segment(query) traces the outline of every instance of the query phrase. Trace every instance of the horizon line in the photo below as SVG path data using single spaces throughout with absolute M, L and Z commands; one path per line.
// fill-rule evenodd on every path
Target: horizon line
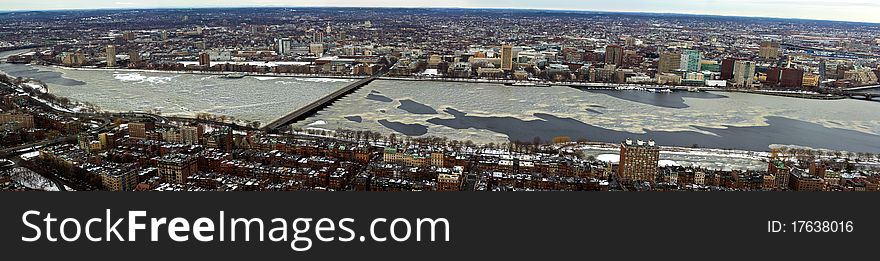
M 670 12 L 634 11 L 615 11 L 580 9 L 564 9 L 542 8 L 512 7 L 438 7 L 424 6 L 420 7 L 410 6 L 389 6 L 385 7 L 373 6 L 337 6 L 333 5 L 319 6 L 300 6 L 266 5 L 226 6 L 208 6 L 202 6 L 186 7 L 182 6 L 178 7 L 103 7 L 81 8 L 41 9 L 0 10 L 0 14 L 7 13 L 36 12 L 54 12 L 77 11 L 101 11 L 124 10 L 128 11 L 135 10 L 157 10 L 166 9 L 170 10 L 179 9 L 246 9 L 269 8 L 309 8 L 313 9 L 328 8 L 373 9 L 457 9 L 480 10 L 505 10 L 538 11 L 573 12 L 596 13 L 623 14 L 675 15 L 690 16 L 703 16 L 737 18 L 756 18 L 765 19 L 788 20 L 813 21 L 826 22 L 851 23 L 880 25 L 880 21 L 875 22 L 844 20 L 833 20 L 809 18 L 785 17 L 733 15 L 698 13 Z

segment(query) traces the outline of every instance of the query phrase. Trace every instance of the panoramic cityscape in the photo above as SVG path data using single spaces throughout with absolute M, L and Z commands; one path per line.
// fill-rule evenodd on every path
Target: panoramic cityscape
M 556 9 L 306 7 L 266 7 L 98 9 L 0 12 L 0 190 L 32 191 L 738 191 L 879 191 L 880 183 L 880 23 L 837 21 L 709 15 L 591 11 Z

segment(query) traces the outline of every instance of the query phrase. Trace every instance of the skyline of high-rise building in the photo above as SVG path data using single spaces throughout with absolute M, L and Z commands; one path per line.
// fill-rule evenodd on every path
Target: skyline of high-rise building
M 289 9 L 236 9 L 237 16 L 223 16 L 229 9 L 174 10 L 169 23 L 161 22 L 168 10 L 97 10 L 86 12 L 116 21 L 112 26 L 84 23 L 89 17 L 54 18 L 7 14 L 31 25 L 0 20 L 1 25 L 29 33 L 0 36 L 4 42 L 22 47 L 3 60 L 3 68 L 46 68 L 65 77 L 10 70 L 0 88 L 0 111 L 33 116 L 34 125 L 23 129 L 14 121 L 0 122 L 4 144 L 17 147 L 56 141 L 56 137 L 71 137 L 45 149 L 57 159 L 74 159 L 78 168 L 92 169 L 94 163 L 109 169 L 145 171 L 138 185 L 144 190 L 195 185 L 202 189 L 278 190 L 623 190 L 788 189 L 758 184 L 765 164 L 759 156 L 749 160 L 727 160 L 740 151 L 759 153 L 779 144 L 843 151 L 874 152 L 872 123 L 857 120 L 871 117 L 877 73 L 875 42 L 880 28 L 770 20 L 757 25 L 753 20 L 732 18 L 719 21 L 704 17 L 671 17 L 647 14 L 549 14 L 541 11 L 457 10 L 438 15 L 438 10 L 379 9 L 368 11 L 342 8 L 297 10 L 297 22 L 288 21 Z M 623 143 L 623 170 L 610 159 L 607 148 L 620 145 L 620 137 L 656 139 L 666 153 L 655 176 L 638 172 L 651 166 L 650 155 L 635 152 L 645 142 Z M 191 176 L 157 175 L 157 157 L 171 154 L 196 157 L 199 170 Z M 261 181 L 228 180 L 229 187 L 215 179 L 277 172 L 276 167 L 297 172 L 280 178 Z M 769 39 L 784 42 L 776 59 L 761 59 L 759 47 Z M 374 175 L 391 174 L 405 182 L 392 187 L 390 180 L 354 177 L 365 171 Z M 31 43 L 60 38 L 63 43 L 33 47 Z M 466 175 L 455 177 L 447 169 L 464 165 Z M 617 186 L 617 171 L 634 184 Z M 409 173 L 406 167 L 428 167 L 428 173 Z M 822 187 L 826 190 L 851 190 L 851 185 Z M 125 186 L 111 181 L 100 189 L 117 189 Z M 397 149 L 402 160 L 395 160 L 387 149 Z M 865 156 L 847 154 L 839 157 L 851 161 Z M 819 27 L 824 36 L 804 36 Z M 401 168 L 381 169 L 384 163 L 399 164 Z M 517 182 L 530 175 L 541 182 Z M 300 157 L 328 157 L 330 161 L 304 159 Z M 71 30 L 46 28 L 46 23 Z M 321 180 L 304 178 L 314 172 Z M 726 170 L 712 169 L 720 161 Z M 693 167 L 693 175 L 679 167 Z M 634 26 L 619 26 L 625 20 Z
M 654 183 L 658 174 L 659 164 L 659 153 L 660 149 L 656 145 L 653 140 L 647 141 L 626 139 L 620 146 L 618 173 L 621 182 L 626 183 L 647 182 Z
M 291 52 L 291 39 L 289 38 L 280 38 L 275 40 L 275 50 L 277 54 L 282 55 L 289 55 Z
M 324 51 L 324 45 L 320 43 L 313 43 L 309 45 L 309 53 L 311 54 L 319 57 L 323 55 Z
M 133 50 L 128 52 L 129 58 L 129 62 L 135 64 L 141 62 L 141 57 L 139 52 Z
M 624 48 L 618 45 L 608 45 L 605 49 L 605 64 L 623 65 L 624 55 L 625 55 Z
M 740 59 L 738 59 L 731 57 L 727 57 L 723 59 L 722 60 L 721 64 L 720 79 L 723 80 L 728 80 L 733 79 L 734 75 L 733 76 L 734 72 L 735 63 Z
M 107 67 L 115 67 L 116 65 L 116 46 L 114 45 L 108 45 L 106 48 L 106 63 Z
M 513 70 L 513 61 L 514 60 L 513 53 L 513 46 L 509 44 L 506 44 L 501 46 L 501 69 L 508 72 Z
M 204 66 L 210 66 L 211 64 L 211 59 L 210 54 L 206 52 L 203 52 L 199 54 L 199 60 L 198 58 L 199 65 Z
M 702 56 L 699 50 L 688 49 L 683 51 L 682 52 L 680 60 L 680 69 L 686 72 L 701 72 L 701 64 Z
M 775 59 L 779 57 L 780 53 L 780 45 L 778 42 L 774 41 L 765 41 L 761 43 L 759 50 L 759 56 L 763 59 Z
M 671 52 L 662 52 L 659 59 L 658 66 L 658 72 L 663 73 L 671 73 L 676 71 L 680 69 L 682 56 L 680 54 Z
M 755 78 L 755 66 L 754 62 L 742 60 L 737 60 L 734 65 L 733 73 L 734 85 L 736 87 L 743 87 L 750 88 L 752 83 Z

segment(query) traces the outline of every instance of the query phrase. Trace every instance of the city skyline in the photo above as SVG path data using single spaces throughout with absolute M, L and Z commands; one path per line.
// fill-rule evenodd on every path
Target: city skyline
M 385 2 L 381 7 L 420 8 L 518 9 L 573 11 L 656 13 L 699 15 L 711 15 L 745 17 L 757 17 L 838 21 L 880 23 L 880 17 L 873 15 L 880 10 L 880 4 L 864 0 L 855 0 L 843 2 L 831 1 L 805 1 L 787 0 L 765 1 L 739 1 L 734 3 L 726 1 L 704 0 L 675 3 L 650 0 L 626 0 L 572 1 L 568 0 L 558 1 L 553 5 L 517 0 L 509 1 L 487 0 L 469 0 L 413 1 L 391 0 Z M 60 3 L 44 0 L 35 0 L 26 2 L 8 3 L 0 7 L 0 11 L 65 10 L 116 9 L 185 8 L 257 7 L 377 7 L 374 3 L 362 1 L 318 0 L 294 1 L 288 0 L 212 1 L 196 0 L 183 3 L 177 1 L 161 0 L 142 2 L 136 2 L 113 0 L 92 0 Z M 777 11 L 785 9 L 784 15 Z
M 389 8 L 262 8 L 99 9 L 80 11 L 14 12 L 0 17 L 0 143 L 0 190 L 87 191 L 536 191 L 880 191 L 880 120 L 880 75 L 880 24 L 661 14 L 497 9 Z

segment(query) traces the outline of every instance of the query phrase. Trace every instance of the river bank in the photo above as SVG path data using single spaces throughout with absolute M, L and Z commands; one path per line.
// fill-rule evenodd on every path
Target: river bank
M 307 78 L 321 78 L 344 79 L 362 79 L 368 76 L 330 75 L 322 74 L 309 74 L 287 73 L 263 73 L 241 72 L 233 72 L 201 71 L 164 70 L 128 68 L 112 68 L 90 67 L 72 67 L 57 65 L 40 65 L 43 66 L 67 70 L 86 71 L 107 71 L 130 72 L 164 73 L 173 74 L 211 75 L 214 76 L 225 76 L 231 74 L 244 74 L 245 77 L 284 77 Z
M 383 76 L 378 79 L 393 81 L 417 81 L 461 83 L 473 83 L 500 84 L 515 87 L 534 87 L 539 88 L 555 86 L 562 86 L 590 90 L 641 90 L 661 93 L 665 90 L 684 91 L 704 91 L 737 92 L 795 98 L 821 100 L 836 100 L 850 98 L 844 96 L 825 94 L 788 91 L 758 90 L 744 90 L 740 89 L 696 86 L 672 85 L 643 84 L 629 83 L 622 84 L 618 83 L 568 82 L 534 80 L 525 80 L 474 78 L 455 78 L 414 76 L 410 77 L 394 76 Z M 368 76 L 313 74 L 287 73 L 273 73 L 200 71 L 180 70 L 164 70 L 129 68 L 78 67 L 74 67 L 52 64 L 43 66 L 65 70 L 84 71 L 102 71 L 160 73 L 223 76 L 238 73 L 242 74 L 246 77 L 255 77 L 262 80 L 271 79 L 275 77 L 310 78 L 345 79 L 362 79 Z M 19 49 L 18 51 L 25 51 L 29 49 Z
M 794 98 L 808 99 L 819 100 L 836 100 L 847 99 L 848 97 L 841 96 L 828 94 L 814 93 L 796 92 L 760 90 L 748 90 L 726 89 L 717 90 L 715 91 L 728 92 L 735 92 L 755 94 L 775 96 Z

